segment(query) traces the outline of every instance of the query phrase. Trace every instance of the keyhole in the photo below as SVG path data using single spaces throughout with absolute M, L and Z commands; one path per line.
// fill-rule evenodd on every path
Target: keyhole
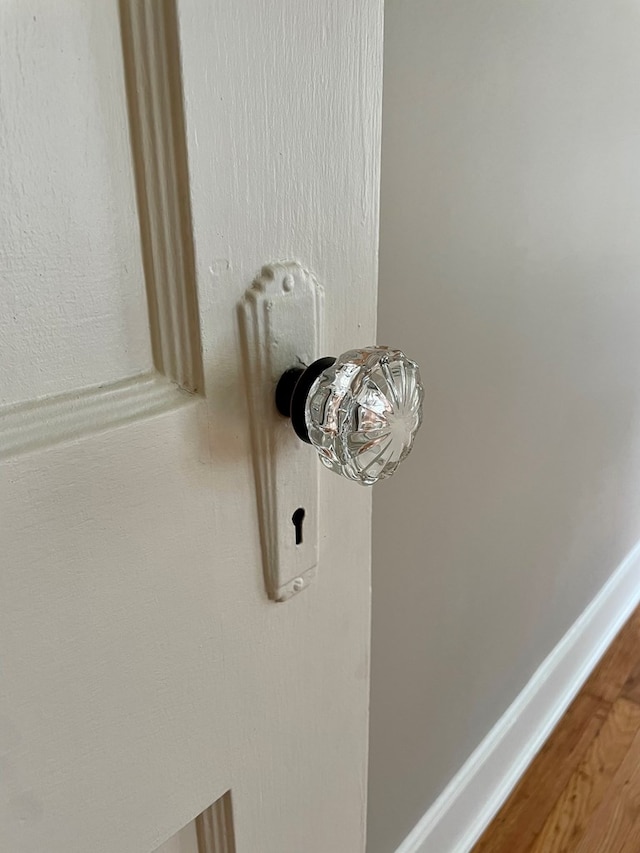
M 302 544 L 303 540 L 303 522 L 305 515 L 305 509 L 301 507 L 296 509 L 292 516 L 292 521 L 295 528 L 295 537 L 296 545 Z

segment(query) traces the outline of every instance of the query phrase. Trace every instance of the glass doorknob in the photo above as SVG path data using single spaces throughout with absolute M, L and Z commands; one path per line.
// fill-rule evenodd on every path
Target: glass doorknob
M 421 423 L 424 392 L 417 364 L 398 350 L 385 347 L 369 347 L 345 352 L 337 358 L 321 358 L 305 368 L 292 368 L 281 376 L 276 389 L 276 406 L 281 414 L 290 418 L 297 436 L 315 448 L 323 464 L 334 472 L 367 486 L 392 475 L 409 453 Z

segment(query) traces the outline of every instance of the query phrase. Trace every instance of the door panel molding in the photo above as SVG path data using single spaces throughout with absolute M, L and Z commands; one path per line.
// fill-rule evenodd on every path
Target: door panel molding
M 172 382 L 154 372 L 150 372 L 107 385 L 94 387 L 10 406 L 0 410 L 0 459 L 49 446 L 112 428 L 142 417 L 148 417 L 169 411 L 198 398 L 180 389 Z
M 235 836 L 234 832 L 231 791 L 227 792 L 196 818 L 196 827 L 198 842 L 198 853 L 236 853 Z
M 191 392 L 202 392 L 204 387 L 189 188 L 189 179 L 185 133 L 178 26 L 174 0 L 120 0 L 120 18 L 130 131 L 154 363 L 158 371 Z
M 173 0 L 120 0 L 120 23 L 127 104 L 153 358 L 155 370 L 120 379 L 0 407 L 0 459 L 53 445 L 176 408 L 192 398 L 183 392 L 203 393 L 204 387 L 191 217 L 176 8 Z

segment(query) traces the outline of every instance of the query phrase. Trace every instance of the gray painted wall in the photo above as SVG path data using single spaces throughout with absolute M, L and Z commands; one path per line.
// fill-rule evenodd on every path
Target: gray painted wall
M 368 853 L 392 853 L 640 537 L 640 7 L 635 0 L 482 0 L 386 0 L 379 326 L 378 341 L 402 347 L 422 365 L 427 395 L 426 421 L 410 462 L 374 492 L 374 592 Z

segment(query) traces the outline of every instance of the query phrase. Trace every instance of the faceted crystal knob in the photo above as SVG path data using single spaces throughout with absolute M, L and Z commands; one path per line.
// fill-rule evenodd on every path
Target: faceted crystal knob
M 314 446 L 323 464 L 333 471 L 364 485 L 370 485 L 393 474 L 402 460 L 409 454 L 421 423 L 424 392 L 418 366 L 400 351 L 385 347 L 370 347 L 348 351 L 335 359 L 331 357 L 317 360 L 305 369 L 295 368 L 283 373 L 276 390 L 276 406 L 282 414 L 291 418 L 294 431 L 304 441 Z

